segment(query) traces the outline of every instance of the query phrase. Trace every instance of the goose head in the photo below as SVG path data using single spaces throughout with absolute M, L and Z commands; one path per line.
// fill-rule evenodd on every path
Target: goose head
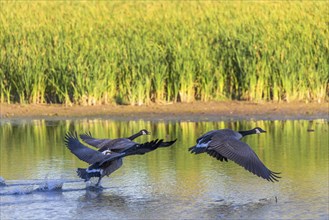
M 255 133 L 255 134 L 266 133 L 266 131 L 259 127 L 254 127 L 256 128 L 252 129 Z
M 147 129 L 143 129 L 139 131 L 139 134 L 142 135 L 148 135 L 152 133 L 146 130 Z

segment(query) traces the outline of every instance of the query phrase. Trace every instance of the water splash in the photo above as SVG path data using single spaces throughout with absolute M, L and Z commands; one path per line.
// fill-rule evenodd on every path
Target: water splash
M 0 186 L 7 186 L 6 182 L 5 184 L 5 179 L 4 178 L 0 176 Z
M 35 192 L 35 186 L 31 185 L 30 186 L 14 187 L 14 188 L 10 190 L 6 190 L 5 192 L 0 192 L 0 195 L 24 195 L 33 193 L 34 190 Z
M 46 176 L 45 181 L 38 186 L 37 191 L 58 191 L 62 190 L 64 182 L 66 182 L 62 179 L 48 179 L 48 176 Z

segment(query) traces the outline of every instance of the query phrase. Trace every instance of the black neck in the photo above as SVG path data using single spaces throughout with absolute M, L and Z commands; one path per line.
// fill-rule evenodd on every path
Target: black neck
M 253 128 L 252 130 L 242 131 L 238 131 L 243 137 L 248 135 L 255 134 L 256 134 L 255 130 Z
M 128 139 L 133 140 L 138 137 L 142 135 L 142 132 L 138 132 L 138 133 L 131 135 L 133 136 L 128 137 Z

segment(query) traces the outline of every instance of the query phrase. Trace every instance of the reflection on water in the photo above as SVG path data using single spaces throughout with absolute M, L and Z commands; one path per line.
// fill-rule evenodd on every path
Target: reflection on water
M 1 218 L 26 218 L 38 216 L 42 218 L 105 218 L 160 218 L 328 218 L 328 120 L 304 121 L 269 121 L 169 122 L 93 120 L 58 121 L 35 120 L 16 123 L 4 122 L 0 124 L 1 175 L 9 186 L 0 186 L 1 204 Z M 146 155 L 125 158 L 123 167 L 109 177 L 102 180 L 104 191 L 91 191 L 85 189 L 85 183 L 77 178 L 75 171 L 77 167 L 87 167 L 86 163 L 80 161 L 65 148 L 63 141 L 65 133 L 70 130 L 80 133 L 89 131 L 96 137 L 126 137 L 144 128 L 152 132 L 151 136 L 144 136 L 135 140 L 141 142 L 163 137 L 165 140 L 178 139 L 175 145 L 168 149 L 159 149 Z M 196 138 L 208 130 L 226 128 L 237 130 L 250 129 L 258 125 L 269 132 L 255 136 L 244 137 L 244 141 L 250 145 L 269 169 L 282 173 L 282 178 L 279 183 L 270 183 L 249 173 L 232 162 L 222 163 L 206 155 L 192 155 L 187 152 L 187 148 L 195 144 Z M 311 128 L 315 132 L 309 132 Z

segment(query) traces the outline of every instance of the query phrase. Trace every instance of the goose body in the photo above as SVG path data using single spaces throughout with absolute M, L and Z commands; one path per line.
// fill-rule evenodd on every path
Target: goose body
M 98 185 L 103 177 L 109 175 L 122 166 L 122 158 L 126 156 L 141 154 L 152 151 L 156 149 L 160 146 L 163 141 L 158 139 L 140 144 L 133 141 L 127 138 L 120 138 L 111 140 L 108 145 L 114 150 L 119 149 L 119 151 L 115 152 L 111 150 L 98 151 L 90 148 L 84 145 L 80 142 L 76 133 L 72 133 L 68 132 L 65 137 L 65 144 L 69 150 L 81 160 L 86 162 L 91 165 L 87 169 L 82 168 L 78 168 L 77 173 L 79 177 L 87 181 L 92 177 L 99 177 L 98 181 L 96 185 Z
M 230 129 L 213 130 L 206 133 L 197 139 L 196 144 L 188 149 L 190 152 L 195 154 L 206 153 L 211 156 L 221 161 L 226 161 L 231 160 L 243 167 L 250 172 L 262 178 L 272 182 L 277 181 L 279 177 L 277 173 L 270 170 L 265 166 L 248 144 L 245 143 L 239 140 L 247 135 L 264 133 L 267 132 L 258 127 L 250 130 L 242 131 L 234 131 Z

